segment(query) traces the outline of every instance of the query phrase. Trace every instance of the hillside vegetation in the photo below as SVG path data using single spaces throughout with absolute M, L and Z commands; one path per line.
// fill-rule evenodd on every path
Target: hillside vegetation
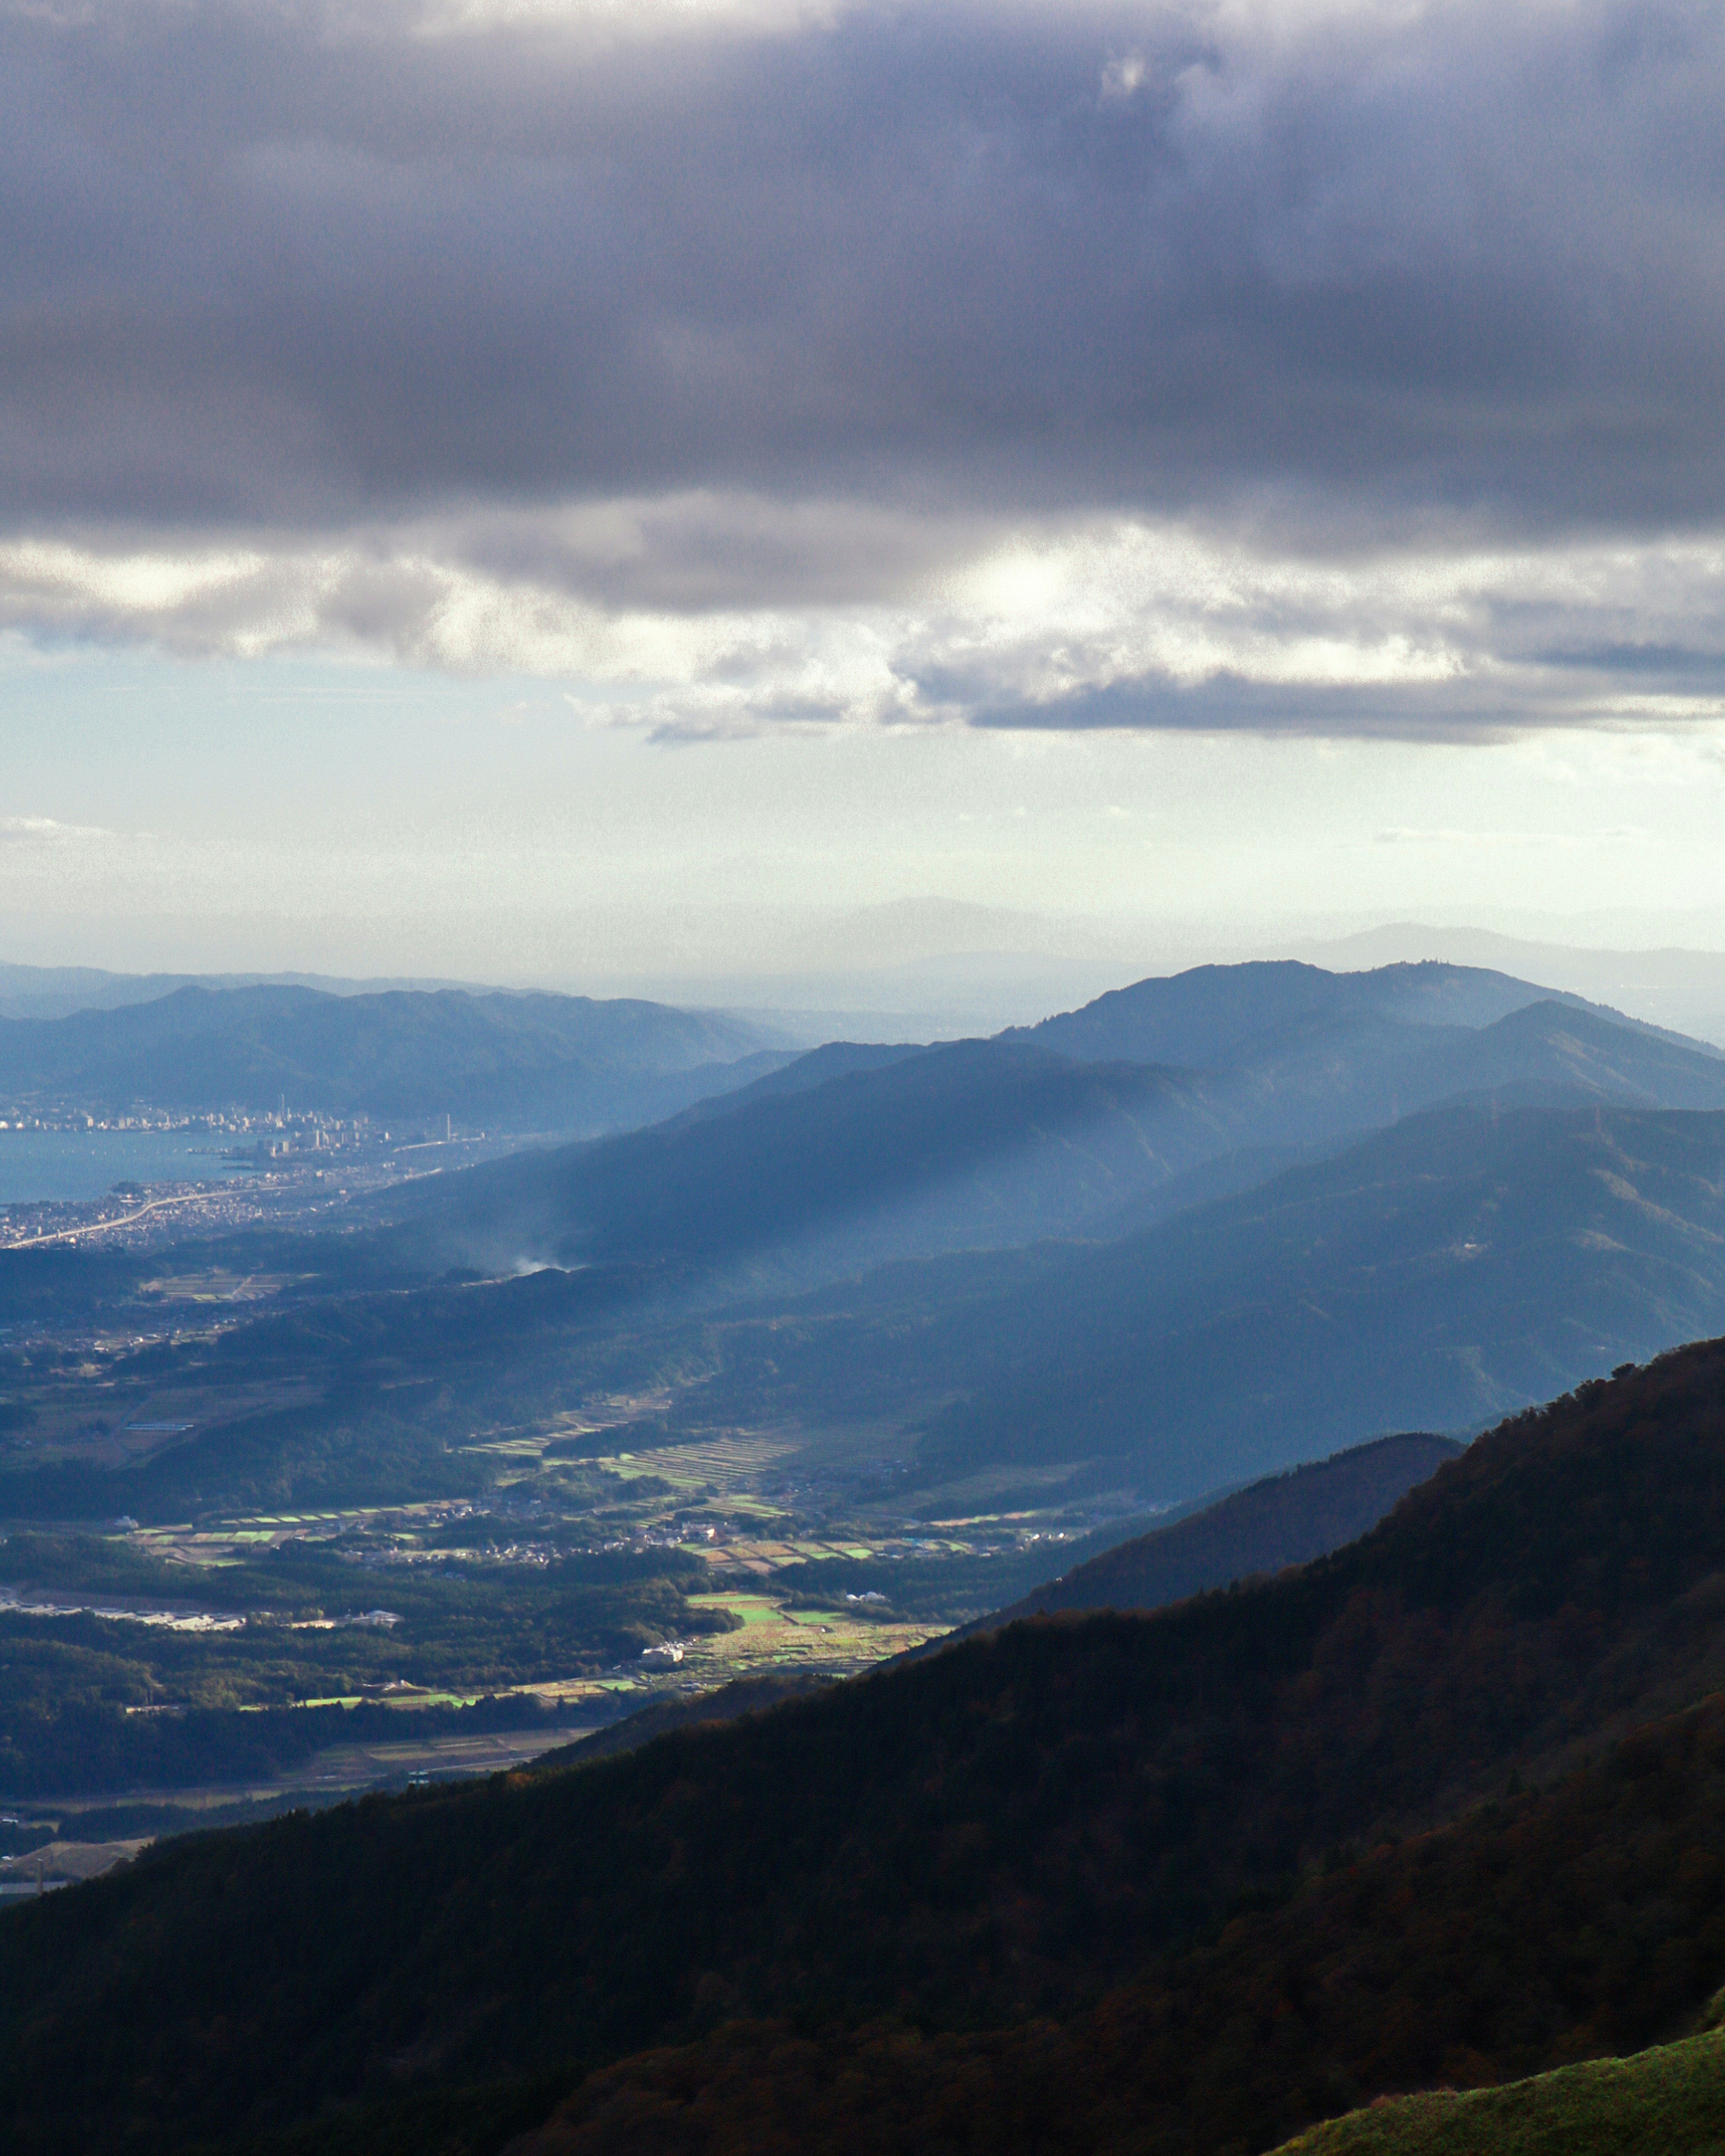
M 1545 1791 L 1472 1807 L 1451 1825 L 1325 1856 L 1272 1909 L 1240 1912 L 1210 1938 L 1078 2011 L 979 2029 L 946 2027 L 900 2012 L 857 2023 L 817 2010 L 772 2020 L 725 2021 L 703 2039 L 640 2053 L 582 2079 L 537 2132 L 511 2145 L 511 2156 L 720 2156 L 763 2148 L 839 2156 L 956 2156 L 981 2148 L 1012 2156 L 1197 2156 L 1273 2148 L 1316 2120 L 1354 2112 L 1382 2092 L 1513 2081 L 1595 2055 L 1636 2051 L 1691 2023 L 1709 1971 L 1725 1966 L 1725 1917 L 1714 1855 L 1725 1820 L 1725 1725 L 1715 1708 L 1651 1727 Z M 451 2156 L 501 2143 L 438 2135 L 423 2104 L 409 2142 L 388 2106 L 345 2130 L 308 2132 L 287 2145 L 334 2156 Z M 1494 2156 L 1485 2139 L 1468 2156 Z
M 1389 2100 L 1313 2129 L 1287 2145 L 1281 2156 L 1710 2156 L 1725 2146 L 1725 2036 L 1712 2031 L 1624 2059 L 1590 2061 L 1499 2088 L 1471 2092 L 1436 2092 Z
M 957 2064 L 991 2060 L 1009 2114 L 1032 2122 L 1057 2102 L 1081 2119 L 1063 2147 L 1112 2148 L 1129 2118 L 1141 2150 L 1266 2145 L 1380 2088 L 1497 2077 L 1659 2040 L 1713 1990 L 1725 1957 L 1725 1708 L 1704 1703 L 1725 1680 L 1725 1345 L 1692 1348 L 1502 1426 L 1412 1493 L 1372 1535 L 1286 1578 L 1140 1616 L 1032 1622 L 735 1724 L 675 1733 L 628 1757 L 171 1845 L 120 1874 L 0 1922 L 0 2110 L 21 2150 L 110 2145 L 124 2118 L 141 2148 L 285 2124 L 326 2103 L 385 2097 L 423 2076 L 454 2085 L 603 2065 L 649 2046 L 694 2045 L 681 2067 L 618 2065 L 624 2077 L 720 2075 L 736 2018 L 785 2019 L 842 2062 L 885 2016 Z

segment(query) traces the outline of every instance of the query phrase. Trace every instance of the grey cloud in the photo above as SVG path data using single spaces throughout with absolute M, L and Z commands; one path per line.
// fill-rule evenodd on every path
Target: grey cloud
M 1055 731 L 1221 731 L 1455 742 L 1505 739 L 1532 726 L 1571 724 L 1610 716 L 1604 696 L 1589 713 L 1583 699 L 1542 695 L 1538 681 L 1454 682 L 1358 685 L 1345 683 L 1264 683 L 1224 670 L 1193 685 L 1157 675 L 1136 676 L 1043 699 L 977 703 L 968 707 L 970 723 L 983 727 Z
M 700 491 L 536 510 L 490 511 L 449 521 L 424 535 L 439 553 L 501 579 L 521 579 L 610 607 L 642 607 L 677 614 L 769 603 L 800 608 L 905 601 L 1005 535 L 1002 518 L 959 508 L 922 506 L 909 511 L 866 501 L 788 500 Z
M 31 8 L 0 17 L 0 514 L 14 531 L 70 524 L 304 529 L 462 511 L 494 522 L 531 506 L 715 490 L 782 503 L 841 499 L 947 525 L 1106 509 L 1279 520 L 1291 543 L 1346 548 L 1440 513 L 1476 531 L 1640 531 L 1707 523 L 1725 506 L 1724 29 L 1703 6 L 1452 7 L 1313 20 L 1174 8 L 853 8 L 822 23 L 621 37 L 547 21 L 428 36 L 403 13 L 121 3 L 59 19 Z M 685 521 L 637 556 L 604 562 L 517 531 L 523 567 L 613 602 L 639 576 L 657 604 L 867 596 L 894 573 L 851 530 L 788 545 L 766 521 L 741 556 Z

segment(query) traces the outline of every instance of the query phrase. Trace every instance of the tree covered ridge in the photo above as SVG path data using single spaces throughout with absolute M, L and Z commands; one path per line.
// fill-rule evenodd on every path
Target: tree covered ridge
M 1064 2022 L 1045 2018 L 988 2032 L 924 2033 L 902 2020 L 816 2031 L 785 2023 L 732 2023 L 698 2044 L 644 2054 L 589 2077 L 518 2150 L 522 2156 L 709 2156 L 781 2148 L 864 2156 L 891 2151 L 1062 2151 L 1071 2156 L 1178 2156 L 1270 2148 L 1307 2125 L 1395 2090 L 1486 2085 L 1589 2056 L 1631 2051 L 1685 2026 L 1725 1969 L 1725 1704 L 1717 1702 L 1642 1731 L 1548 1790 L 1483 1803 L 1451 1825 L 1315 1867 L 1281 1908 L 1236 1917 L 1213 1939 Z
M 1201 1939 L 1232 1910 L 1278 1905 L 1313 1863 L 1456 1816 L 1512 1774 L 1544 1779 L 1620 1730 L 1692 1705 L 1725 1685 L 1717 1621 L 1725 1583 L 1725 1343 L 1706 1343 L 1506 1424 L 1409 1496 L 1375 1532 L 1297 1573 L 1155 1614 L 1034 1621 L 739 1723 L 677 1733 L 623 1759 L 293 1820 L 164 1848 L 120 1875 L 0 1923 L 0 2098 L 20 2149 L 110 2144 L 122 2118 L 145 2148 L 266 2126 L 429 2078 L 455 2083 L 601 2064 L 738 2019 L 791 2015 L 814 2030 L 895 2015 L 928 2033 L 1070 2016 Z

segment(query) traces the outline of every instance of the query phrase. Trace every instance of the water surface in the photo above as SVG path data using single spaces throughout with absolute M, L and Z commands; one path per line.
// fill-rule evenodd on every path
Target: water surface
M 243 1142 L 220 1132 L 194 1129 L 180 1131 L 0 1131 L 0 1204 L 46 1201 L 84 1202 L 100 1198 L 123 1179 L 144 1183 L 214 1179 L 251 1172 L 219 1158 L 225 1147 Z

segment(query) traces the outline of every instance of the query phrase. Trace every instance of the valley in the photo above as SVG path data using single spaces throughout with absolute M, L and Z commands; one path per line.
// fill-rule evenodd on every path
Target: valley
M 377 2156 L 424 2141 L 430 2149 L 633 2150 L 635 2119 L 683 2088 L 668 2148 L 754 2144 L 761 2075 L 791 2146 L 937 2148 L 954 2099 L 1006 2149 L 1259 2151 L 1385 2088 L 1496 2081 L 1686 2033 L 1714 1964 L 1714 1900 L 1668 1903 L 1716 1799 L 1718 1349 L 1683 1344 L 1725 1332 L 1725 1057 L 1497 978 L 1424 967 L 1354 978 L 1252 968 L 1142 985 L 1024 1038 L 925 1049 L 833 1044 L 635 1131 L 378 1172 L 332 1199 L 290 1163 L 257 1213 L 0 1250 L 0 2098 L 24 2156 L 102 2143 L 152 2064 L 139 2156 Z M 1507 1857 L 1588 1837 L 1640 1916 L 1598 1967 L 1551 1978 L 1499 1933 L 1463 2012 L 1420 1973 Z M 1628 1851 L 1611 1824 L 1647 1730 L 1679 1836 Z M 86 2010 L 131 2030 L 69 2108 L 54 2097 Z M 1518 1855 L 1524 1933 L 1567 1939 L 1584 1919 Z M 1436 1891 L 1437 1932 L 1380 1935 Z M 148 1965 L 95 1944 L 110 1907 Z
M 1725 12 L 1698 4 L 999 0 L 0 0 L 0 2156 L 1725 2156 Z

